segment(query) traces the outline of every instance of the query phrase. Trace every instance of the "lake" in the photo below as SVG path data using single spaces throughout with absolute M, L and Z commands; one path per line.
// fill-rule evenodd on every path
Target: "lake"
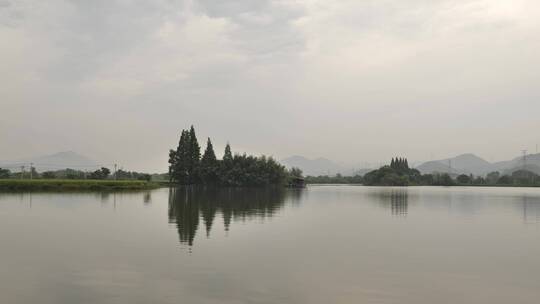
M 0 303 L 353 303 L 540 303 L 540 189 L 526 188 L 427 187 L 387 188 L 352 186 L 311 186 L 305 189 L 160 189 L 142 192 L 102 193 L 0 193 Z

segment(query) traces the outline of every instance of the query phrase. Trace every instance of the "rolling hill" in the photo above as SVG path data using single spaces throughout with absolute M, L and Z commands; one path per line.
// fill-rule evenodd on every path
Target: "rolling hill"
M 98 167 L 98 163 L 87 157 L 71 151 L 64 152 L 59 152 L 54 154 L 21 159 L 6 161 L 0 161 L 0 167 L 11 168 L 14 172 L 22 165 L 29 167 L 32 162 L 37 171 L 40 172 L 51 170 L 51 171 L 69 168 L 81 170 L 94 170 Z

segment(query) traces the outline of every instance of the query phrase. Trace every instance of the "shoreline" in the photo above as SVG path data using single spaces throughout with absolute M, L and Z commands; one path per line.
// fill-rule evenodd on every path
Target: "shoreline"
M 340 186 L 347 185 L 354 186 L 377 187 L 479 187 L 502 188 L 540 188 L 540 185 L 533 185 L 521 184 L 523 185 L 515 184 L 517 185 L 511 184 L 507 185 L 501 184 L 502 185 L 490 184 L 465 184 L 443 185 L 414 185 L 416 184 L 410 185 L 395 186 L 393 185 L 369 185 L 353 183 L 308 183 L 307 186 Z
M 81 180 L 59 179 L 36 179 L 32 180 L 24 179 L 0 179 L 0 192 L 25 191 L 107 191 L 130 190 L 145 190 L 156 189 L 161 187 L 158 183 L 145 181 L 133 180 Z

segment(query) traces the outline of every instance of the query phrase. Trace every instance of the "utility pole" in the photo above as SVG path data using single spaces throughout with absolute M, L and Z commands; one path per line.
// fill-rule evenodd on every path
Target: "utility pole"
M 32 181 L 33 177 L 33 163 L 30 163 L 30 178 Z
M 114 167 L 114 179 L 117 180 L 117 165 L 115 162 Z

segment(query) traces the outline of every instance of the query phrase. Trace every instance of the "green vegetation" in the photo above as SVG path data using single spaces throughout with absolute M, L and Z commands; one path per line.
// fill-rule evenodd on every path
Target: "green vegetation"
M 340 174 L 335 175 L 337 176 L 306 176 L 305 180 L 307 184 L 362 184 L 363 180 L 362 176 L 358 175 L 352 176 L 344 176 Z
M 116 179 L 121 180 L 134 180 L 149 181 L 153 180 L 153 175 L 145 173 L 141 173 L 133 171 L 129 171 L 119 170 L 116 173 Z
M 110 169 L 103 167 L 92 172 L 87 172 L 79 170 L 69 169 L 71 168 L 53 171 L 47 171 L 40 173 L 35 170 L 35 168 L 31 168 L 31 172 L 15 172 L 13 173 L 9 170 L 0 168 L 0 179 L 58 179 L 81 180 L 91 179 L 92 180 L 105 180 L 109 179 L 122 180 L 137 180 L 148 181 L 152 180 L 154 176 L 159 179 L 163 179 L 163 174 L 161 175 L 157 174 L 153 175 L 131 171 L 118 170 L 115 174 L 111 174 Z
M 400 158 L 392 159 L 390 166 L 385 166 L 367 173 L 363 178 L 363 184 L 367 185 L 390 186 L 428 185 L 441 186 L 514 186 L 523 187 L 540 186 L 540 176 L 532 172 L 524 170 L 519 170 L 514 172 L 510 175 L 505 175 L 501 176 L 499 172 L 491 172 L 484 177 L 462 174 L 452 178 L 448 173 L 438 174 L 426 174 L 422 175 L 418 170 L 409 168 L 407 159 Z
M 128 180 L 77 180 L 55 179 L 0 179 L 0 191 L 71 191 L 93 191 L 97 190 L 101 191 L 114 190 L 137 190 L 157 188 L 158 184 L 145 181 Z
M 151 182 L 151 175 L 141 173 L 118 170 L 116 176 L 112 176 L 111 171 L 107 168 L 103 167 L 99 169 L 89 173 L 79 170 L 67 169 L 52 171 L 47 171 L 40 173 L 33 168 L 28 172 L 22 172 L 13 173 L 8 170 L 0 168 L 0 191 L 96 191 L 119 190 L 128 190 L 149 189 L 159 187 L 159 184 Z
M 393 158 L 391 162 L 390 166 L 384 166 L 376 170 L 371 171 L 364 176 L 363 181 L 365 185 L 396 186 L 423 185 L 435 185 L 450 186 L 456 184 L 448 174 L 438 174 L 434 175 L 430 174 L 423 175 L 416 169 L 409 168 L 407 158 Z
M 531 171 L 525 170 L 518 170 L 509 175 L 502 175 L 497 171 L 487 174 L 485 178 L 483 177 L 475 177 L 471 175 L 459 175 L 456 179 L 459 185 L 489 186 L 504 186 L 527 187 L 540 187 L 540 176 Z
M 233 186 L 250 186 L 283 185 L 287 184 L 290 178 L 298 174 L 298 171 L 292 172 L 287 171 L 286 168 L 277 162 L 271 157 L 262 156 L 258 157 L 244 154 L 233 154 L 229 144 L 226 145 L 222 161 L 217 159 L 210 138 L 208 138 L 205 151 L 201 159 L 200 147 L 196 135 L 194 127 L 192 125 L 190 130 L 182 130 L 177 149 L 169 151 L 169 174 L 170 182 L 185 185 L 210 185 Z
M 0 168 L 0 179 L 4 179 L 9 178 L 11 174 L 10 170 L 6 169 L 4 169 Z

